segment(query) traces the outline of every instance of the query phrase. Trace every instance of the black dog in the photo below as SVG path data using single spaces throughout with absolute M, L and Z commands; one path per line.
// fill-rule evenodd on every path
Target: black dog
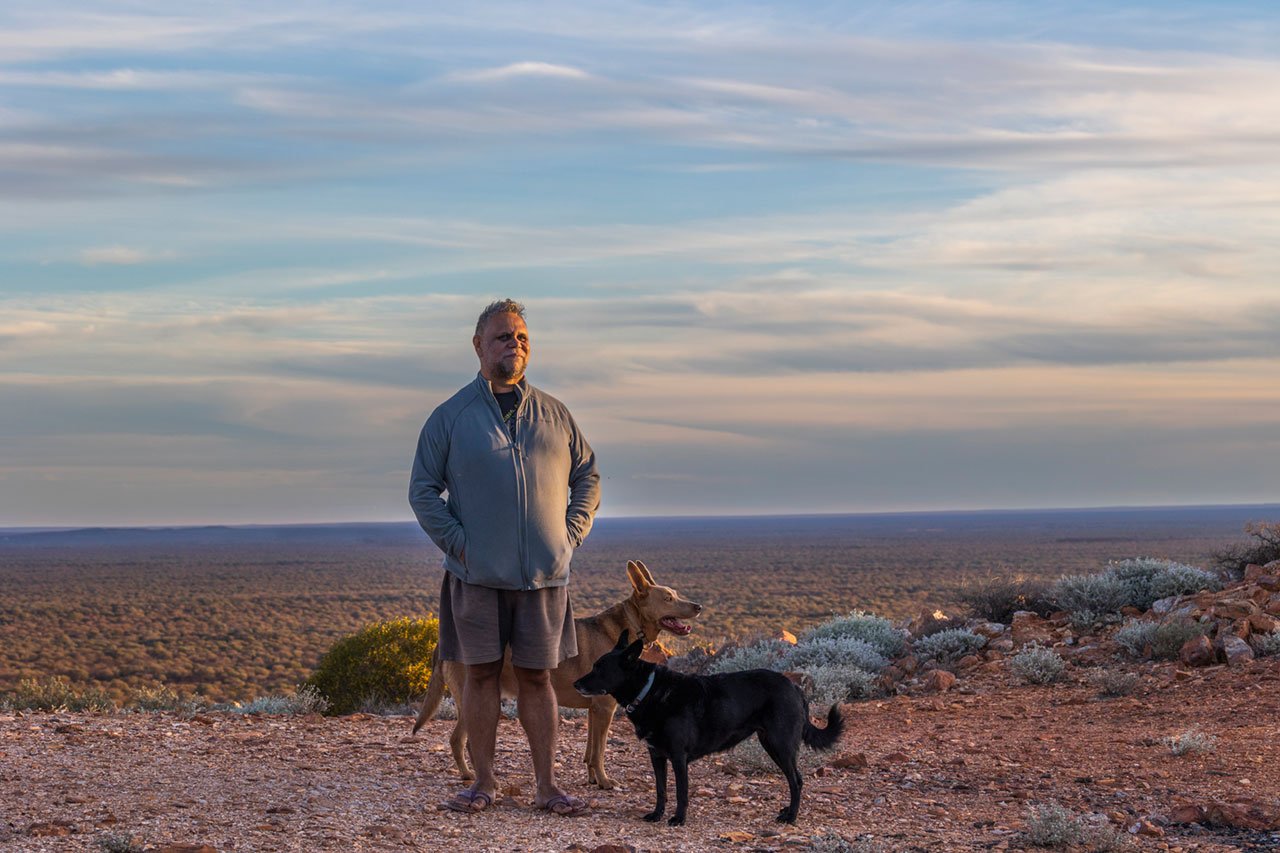
M 610 694 L 623 706 L 640 739 L 647 743 L 656 781 L 656 807 L 643 818 L 651 823 L 662 818 L 666 805 L 667 760 L 674 769 L 677 807 L 668 823 L 673 826 L 684 825 L 688 803 L 688 763 L 701 757 L 729 749 L 754 734 L 788 780 L 791 802 L 776 816 L 779 822 L 795 823 L 803 784 L 796 764 L 800 743 L 819 750 L 830 749 L 840 737 L 844 723 L 836 705 L 832 706 L 824 729 L 815 728 L 809 720 L 808 703 L 799 687 L 779 673 L 760 669 L 706 676 L 688 676 L 640 659 L 643 641 L 628 644 L 628 634 L 624 631 L 614 649 L 598 659 L 589 673 L 573 683 L 577 690 L 587 696 Z

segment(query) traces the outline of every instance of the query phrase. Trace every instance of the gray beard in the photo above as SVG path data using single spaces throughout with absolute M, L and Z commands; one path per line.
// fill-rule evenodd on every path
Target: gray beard
M 520 369 L 508 368 L 502 361 L 495 366 L 493 371 L 496 377 L 507 383 L 512 383 L 522 377 L 524 371 L 522 366 Z

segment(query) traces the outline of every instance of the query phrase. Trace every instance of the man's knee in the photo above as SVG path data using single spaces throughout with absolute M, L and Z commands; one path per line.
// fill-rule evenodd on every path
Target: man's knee
M 503 666 L 503 660 L 479 664 L 466 664 L 466 678 L 469 683 L 480 685 L 495 682 L 499 679 Z
M 550 687 L 550 670 L 544 669 L 532 669 L 517 666 L 513 667 L 519 687 L 523 689 L 544 689 Z

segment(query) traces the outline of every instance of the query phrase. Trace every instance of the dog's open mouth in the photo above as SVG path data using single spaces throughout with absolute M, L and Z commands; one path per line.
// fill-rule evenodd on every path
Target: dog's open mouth
M 664 617 L 660 619 L 660 625 L 668 631 L 676 635 L 683 636 L 689 634 L 693 627 L 673 617 Z

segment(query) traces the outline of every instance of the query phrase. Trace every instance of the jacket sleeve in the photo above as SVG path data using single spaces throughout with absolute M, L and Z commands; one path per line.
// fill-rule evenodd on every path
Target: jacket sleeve
M 413 464 L 409 492 L 409 501 L 420 525 L 442 552 L 458 560 L 465 545 L 465 535 L 461 524 L 449 509 L 443 494 L 448 488 L 445 475 L 449 444 L 449 426 L 438 409 L 428 420 L 421 431 Z
M 570 494 L 566 517 L 566 526 L 575 547 L 580 546 L 591 530 L 594 516 L 600 506 L 600 487 L 594 452 L 582 435 L 571 416 L 569 420 L 571 429 L 570 444 L 571 471 L 569 480 Z

